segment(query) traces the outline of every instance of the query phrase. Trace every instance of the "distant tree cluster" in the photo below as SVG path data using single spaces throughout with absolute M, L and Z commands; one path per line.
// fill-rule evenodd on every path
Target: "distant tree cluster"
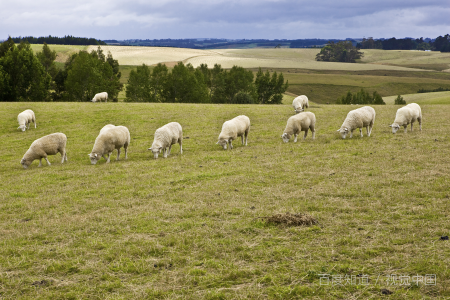
M 437 37 L 434 41 L 430 40 L 427 43 L 423 38 L 417 39 L 400 39 L 392 38 L 384 40 L 375 40 L 372 38 L 364 39 L 356 46 L 362 49 L 372 49 L 395 50 L 432 50 L 444 52 L 450 52 L 450 35 L 448 34 L 446 35 Z
M 31 44 L 54 44 L 75 45 L 108 45 L 104 42 L 93 38 L 89 38 L 75 37 L 69 35 L 61 38 L 59 37 L 53 37 L 50 35 L 47 37 L 38 37 L 38 38 L 30 36 L 28 37 L 17 37 L 11 39 L 16 43 L 27 42 Z
M 63 69 L 58 70 L 55 64 L 56 52 L 51 50 L 45 42 L 41 51 L 35 55 L 28 42 L 23 41 L 17 46 L 11 37 L 0 45 L 0 101 L 89 101 L 96 93 L 106 91 L 110 97 L 117 100 L 118 93 L 123 88 L 119 80 L 120 76 L 118 61 L 113 59 L 110 52 L 106 57 L 100 47 L 90 53 L 81 51 L 72 55 L 67 61 Z
M 234 65 L 230 70 L 225 70 L 217 64 L 210 70 L 205 63 L 196 68 L 189 64 L 185 65 L 179 62 L 170 73 L 165 65 L 159 64 L 152 70 L 144 64 L 131 71 L 126 91 L 126 102 L 168 102 L 191 103 L 217 103 L 240 104 L 252 104 L 256 103 L 267 104 L 280 104 L 282 100 L 282 95 L 288 87 L 288 82 L 284 82 L 283 73 L 278 74 L 274 72 L 271 76 L 268 70 L 264 73 L 261 69 L 257 72 L 255 82 L 253 72 Z
M 394 102 L 395 105 L 405 105 L 406 103 L 406 102 L 402 96 L 400 95 L 398 95 Z
M 363 53 L 359 51 L 359 49 L 354 46 L 351 41 L 340 41 L 336 43 L 330 40 L 327 45 L 322 48 L 320 52 L 316 56 L 317 61 L 342 62 L 348 62 L 355 63 L 356 59 L 360 59 L 363 55 Z
M 376 91 L 371 95 L 363 89 L 360 90 L 360 91 L 355 94 L 353 94 L 349 91 L 348 90 L 347 94 L 337 99 L 336 104 L 344 104 L 348 105 L 353 104 L 367 104 L 382 105 L 386 104 L 382 98 Z
M 438 87 L 440 88 L 434 89 L 426 89 L 422 88 L 417 91 L 417 93 L 426 93 L 435 92 L 450 91 L 450 89 L 448 88 Z

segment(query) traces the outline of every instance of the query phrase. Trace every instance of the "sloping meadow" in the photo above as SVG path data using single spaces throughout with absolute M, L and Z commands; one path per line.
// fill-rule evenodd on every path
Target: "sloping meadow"
M 293 110 L 291 106 L 107 103 L 1 103 L 0 108 L 0 234 L 0 299 L 39 299 L 56 298 L 79 299 L 294 299 L 298 298 L 323 299 L 382 298 L 387 289 L 392 299 L 445 298 L 450 296 L 450 241 L 440 238 L 450 235 L 450 186 L 449 125 L 450 105 L 423 105 L 423 131 L 419 132 L 417 123 L 413 132 L 392 134 L 388 125 L 392 124 L 398 105 L 373 106 L 377 113 L 372 136 L 360 138 L 357 130 L 353 138 L 342 140 L 337 133 L 348 111 L 358 106 L 313 105 L 307 110 L 316 113 L 316 140 L 312 141 L 310 132 L 305 141 L 283 143 L 280 137 Z M 102 158 L 97 165 L 91 165 L 88 156 L 100 129 L 108 123 L 127 126 L 132 136 L 127 160 L 115 161 L 116 150 L 109 165 Z M 37 160 L 25 171 L 18 162 L 35 139 L 54 132 L 64 132 L 67 136 L 68 163 L 60 164 L 60 155 L 48 157 L 52 165 L 38 168 Z M 155 160 L 149 150 L 155 129 L 171 121 L 178 121 L 184 130 L 183 155 L 174 144 L 170 157 Z M 241 114 L 247 115 L 252 122 L 247 147 L 236 140 L 232 151 L 223 151 L 216 143 L 223 122 Z M 307 215 L 316 220 L 311 225 L 285 226 L 265 221 L 270 217 L 288 213 Z M 17 114 L 26 109 L 32 109 L 36 113 L 37 127 L 23 132 L 17 130 Z

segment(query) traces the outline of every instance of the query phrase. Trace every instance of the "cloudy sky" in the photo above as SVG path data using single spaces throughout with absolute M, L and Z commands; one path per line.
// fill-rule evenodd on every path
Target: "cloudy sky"
M 432 38 L 450 33 L 450 0 L 297 0 L 157 0 L 80 0 L 72 1 L 50 0 L 0 0 L 0 41 L 9 36 L 60 36 L 69 35 L 102 39 L 222 38 L 239 39 L 243 38 L 252 39 L 260 38 L 271 39 L 338 38 L 336 39 L 367 37 L 381 38 L 426 37 Z

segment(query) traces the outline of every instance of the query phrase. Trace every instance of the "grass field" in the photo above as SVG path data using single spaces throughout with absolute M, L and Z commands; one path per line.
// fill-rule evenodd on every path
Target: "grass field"
M 0 137 L 2 144 L 0 155 L 0 231 L 0 299 L 379 299 L 446 299 L 450 297 L 449 242 L 439 238 L 450 234 L 450 161 L 448 150 L 450 140 L 449 105 L 422 105 L 423 130 L 393 135 L 387 125 L 393 122 L 397 105 L 375 106 L 377 114 L 372 136 L 342 140 L 336 132 L 348 111 L 357 107 L 313 104 L 310 109 L 317 116 L 316 139 L 283 144 L 280 137 L 293 110 L 291 106 L 162 104 L 107 103 L 0 103 Z M 87 156 L 100 129 L 107 123 L 128 126 L 132 137 L 128 159 L 91 165 Z M 18 163 L 33 140 L 53 132 L 64 132 L 67 136 L 68 163 L 60 164 L 60 154 L 48 158 L 53 165 L 39 168 L 37 160 L 25 171 Z M 184 127 L 183 155 L 175 145 L 169 158 L 154 160 L 147 149 L 151 145 L 155 129 L 171 121 L 177 121 Z M 252 123 L 247 148 L 236 141 L 233 151 L 223 151 L 215 143 L 223 122 L 239 114 L 249 115 Z M 284 212 L 310 214 L 320 223 L 312 226 L 286 227 L 268 224 L 261 218 Z M 17 113 L 29 108 L 36 113 L 38 128 L 23 132 L 17 130 Z M 344 278 L 356 280 L 342 286 L 321 285 L 322 274 L 329 274 L 334 281 Z M 436 274 L 436 285 L 422 283 L 406 285 L 405 278 L 424 278 L 428 274 Z M 380 289 L 387 289 L 394 294 L 383 295 Z
M 402 96 L 407 103 L 418 103 L 419 105 L 430 104 L 450 104 L 450 92 L 446 91 L 444 92 L 423 93 L 402 95 Z M 388 104 L 394 104 L 397 97 L 398 96 L 388 96 L 390 97 L 385 97 L 383 98 L 387 105 Z

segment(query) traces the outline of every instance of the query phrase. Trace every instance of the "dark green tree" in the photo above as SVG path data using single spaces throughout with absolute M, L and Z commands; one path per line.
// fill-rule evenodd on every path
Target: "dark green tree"
M 401 95 L 398 95 L 394 102 L 395 105 L 406 105 L 406 101 L 404 99 Z
M 13 43 L 7 41 L 6 46 L 2 44 L 1 48 L 0 67 L 0 97 L 0 101 L 44 101 L 48 100 L 48 91 L 50 86 L 51 78 L 44 69 L 42 65 L 34 54 L 29 44 L 24 42 L 17 46 Z
M 252 96 L 255 100 L 257 98 L 254 84 L 253 83 L 253 78 L 254 76 L 252 70 L 246 70 L 242 67 L 234 66 L 227 72 L 225 72 L 225 86 L 224 93 L 226 97 L 226 103 L 232 103 L 235 96 L 238 92 L 245 92 Z
M 58 71 L 54 62 L 57 56 L 56 51 L 51 51 L 47 44 L 44 41 L 42 52 L 38 52 L 36 55 L 39 60 L 43 66 L 46 72 L 51 75 L 53 79 L 56 75 Z
M 169 71 L 166 65 L 158 63 L 153 70 L 151 74 L 150 81 L 150 86 L 152 90 L 152 94 L 151 99 L 155 102 L 164 102 L 168 97 L 168 81 Z
M 281 72 L 278 76 L 277 72 L 274 72 L 271 77 L 268 69 L 264 74 L 260 67 L 256 75 L 255 84 L 256 90 L 258 97 L 258 103 L 265 104 L 281 104 L 283 96 L 282 94 L 287 90 L 288 86 L 288 82 L 284 83 L 284 78 Z
M 136 70 L 131 70 L 127 84 L 126 93 L 126 97 L 125 102 L 153 102 L 152 99 L 150 89 L 151 89 L 150 84 L 150 75 L 151 71 L 150 71 L 149 67 L 144 64 L 142 66 L 138 66 Z
M 320 52 L 316 56 L 317 61 L 342 62 L 350 62 L 355 63 L 356 59 L 360 59 L 363 55 L 363 52 L 360 52 L 358 48 L 354 47 L 350 41 L 340 41 L 336 43 L 330 40 L 327 45 L 322 48 Z
M 103 92 L 108 92 L 108 99 L 117 99 L 118 94 L 123 86 L 111 66 L 106 60 L 100 47 L 97 51 L 93 51 L 90 53 L 83 51 L 73 55 L 66 64 L 65 70 L 67 73 L 64 83 L 65 98 L 69 101 L 90 101 L 96 93 Z M 65 72 L 61 72 L 61 77 L 65 77 Z
M 167 89 L 167 95 L 165 101 L 168 102 L 197 103 L 209 103 L 208 89 L 203 77 L 202 71 L 193 69 L 192 64 L 185 65 L 180 61 L 173 69 L 171 73 L 169 74 L 166 87 Z

